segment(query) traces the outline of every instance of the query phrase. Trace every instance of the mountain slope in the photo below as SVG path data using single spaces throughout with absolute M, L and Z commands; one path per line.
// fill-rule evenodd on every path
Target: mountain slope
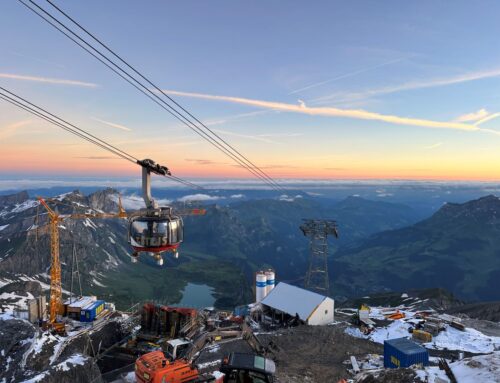
M 182 290 L 188 282 L 206 284 L 215 288 L 217 305 L 228 307 L 250 300 L 253 274 L 258 268 L 271 267 L 276 269 L 280 280 L 300 280 L 304 275 L 309 251 L 308 242 L 299 229 L 302 218 L 313 217 L 335 218 L 339 221 L 341 237 L 331 248 L 336 249 L 343 243 L 351 243 L 383 229 L 399 227 L 413 222 L 413 212 L 405 206 L 351 198 L 334 205 L 327 205 L 315 199 L 297 198 L 290 201 L 276 199 L 243 201 L 225 206 L 207 205 L 207 215 L 185 217 L 185 240 L 180 250 L 180 259 L 172 259 L 167 253 L 165 265 L 159 269 L 150 257 L 142 256 L 140 264 L 130 265 L 130 250 L 126 240 L 126 221 L 116 219 L 66 220 L 60 226 L 63 287 L 69 290 L 73 240 L 77 251 L 84 290 L 124 305 L 149 298 L 173 304 L 180 299 Z M 33 229 L 38 209 L 41 227 L 48 221 L 46 211 L 24 193 L 0 198 L 0 278 L 11 280 L 30 277 L 48 284 L 49 259 L 49 235 L 40 229 L 38 241 Z M 58 212 L 65 214 L 88 211 L 117 212 L 117 192 L 109 189 L 86 196 L 77 191 L 59 196 Z M 140 199 L 123 196 L 129 206 L 139 206 Z
M 354 248 L 342 250 L 332 262 L 333 277 L 336 288 L 348 294 L 358 295 L 374 291 L 393 290 L 398 291 L 410 288 L 420 288 L 441 287 L 451 291 L 459 297 L 467 299 L 495 300 L 500 298 L 498 283 L 500 276 L 500 199 L 491 195 L 462 204 L 446 204 L 430 218 L 408 227 L 376 234 Z

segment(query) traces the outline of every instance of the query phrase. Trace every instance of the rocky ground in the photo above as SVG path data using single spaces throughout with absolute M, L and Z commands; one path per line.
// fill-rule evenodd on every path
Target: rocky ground
M 352 355 L 360 357 L 369 353 L 382 354 L 382 346 L 364 339 L 353 338 L 344 332 L 345 325 L 337 325 L 333 326 L 303 326 L 280 331 L 278 333 L 258 336 L 266 345 L 271 342 L 275 345 L 272 357 L 276 361 L 278 382 L 336 382 L 340 379 L 349 377 L 347 370 L 349 366 L 343 363 Z
M 41 331 L 38 326 L 31 324 L 27 321 L 13 316 L 12 307 L 18 307 L 20 301 L 24 301 L 29 297 L 39 295 L 42 290 L 38 282 L 17 282 L 3 287 L 0 291 L 0 306 L 4 310 L 0 316 L 0 382 L 81 383 L 95 383 L 102 382 L 100 369 L 92 358 L 99 349 L 103 350 L 126 336 L 119 313 L 97 326 L 80 331 L 71 331 L 68 337 L 62 337 Z
M 472 303 L 454 307 L 447 310 L 446 309 L 446 313 L 456 315 L 461 314 L 473 319 L 479 319 L 488 321 L 493 322 L 500 322 L 500 302 L 481 302 L 479 303 Z

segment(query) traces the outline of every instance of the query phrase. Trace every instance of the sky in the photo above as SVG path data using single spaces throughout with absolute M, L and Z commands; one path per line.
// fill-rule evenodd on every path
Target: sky
M 58 5 L 155 82 L 172 97 L 274 178 L 333 179 L 500 180 L 500 51 L 498 47 L 500 3 L 495 1 L 415 2 L 385 1 L 340 2 L 258 1 L 251 2 L 219 1 L 54 1 Z M 0 1 L 0 86 L 18 94 L 140 158 L 151 158 L 169 167 L 174 175 L 186 178 L 243 178 L 252 176 L 185 127 L 17 1 Z M 0 176 L 132 176 L 139 173 L 138 167 L 97 148 L 0 100 Z

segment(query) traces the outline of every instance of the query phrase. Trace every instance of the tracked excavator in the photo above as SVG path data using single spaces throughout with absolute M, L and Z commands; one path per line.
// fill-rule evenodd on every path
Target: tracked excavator
M 218 331 L 202 333 L 191 342 L 179 340 L 174 340 L 169 343 L 166 355 L 161 351 L 154 351 L 137 358 L 135 365 L 135 374 L 137 383 L 193 383 L 197 382 L 232 383 L 274 383 L 275 364 L 272 360 L 258 354 L 264 355 L 268 354 L 266 349 L 255 336 L 247 324 L 243 322 L 242 331 Z M 249 344 L 256 354 L 230 353 L 223 360 L 218 371 L 214 373 L 201 373 L 196 365 L 196 357 L 206 344 L 227 336 L 241 336 Z

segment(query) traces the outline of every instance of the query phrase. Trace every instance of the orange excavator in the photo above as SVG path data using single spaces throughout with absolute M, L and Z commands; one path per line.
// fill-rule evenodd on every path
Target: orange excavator
M 272 360 L 252 354 L 234 353 L 229 354 L 223 361 L 218 371 L 214 373 L 200 373 L 197 367 L 191 362 L 185 359 L 178 359 L 174 361 L 170 361 L 166 359 L 162 351 L 155 351 L 144 355 L 137 359 L 135 366 L 136 383 L 199 383 L 203 382 L 222 383 L 274 383 L 275 364 Z

